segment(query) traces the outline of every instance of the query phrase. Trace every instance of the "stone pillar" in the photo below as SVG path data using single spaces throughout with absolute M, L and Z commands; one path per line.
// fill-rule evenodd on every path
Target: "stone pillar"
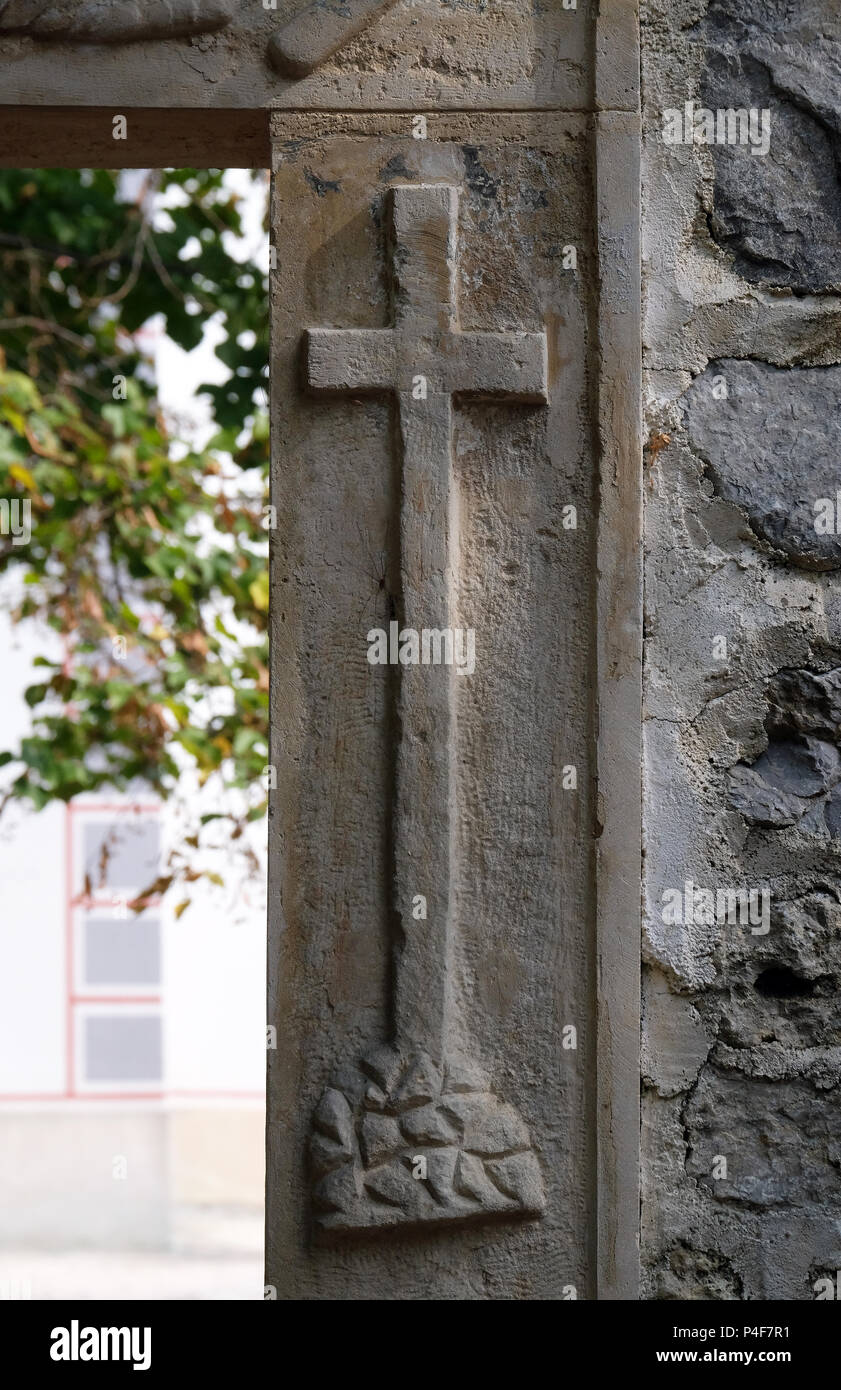
M 638 125 L 634 7 L 617 5 L 600 22 L 625 29 L 619 55 L 590 15 L 568 13 L 567 45 L 587 51 L 585 89 L 531 93 L 532 110 L 513 110 L 510 95 L 460 88 L 456 111 L 435 112 L 435 90 L 412 110 L 275 112 L 272 118 L 274 500 L 279 513 L 272 554 L 273 754 L 279 781 L 271 809 L 270 1016 L 279 1033 L 269 1064 L 267 1282 L 281 1299 L 636 1297 L 638 1182 L 639 672 L 639 444 Z M 434 45 L 438 11 L 417 6 L 422 33 Z

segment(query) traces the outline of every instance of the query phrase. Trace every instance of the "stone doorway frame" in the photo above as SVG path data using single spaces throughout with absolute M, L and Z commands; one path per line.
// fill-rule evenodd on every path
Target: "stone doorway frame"
M 616 56 L 615 36 L 636 41 L 634 8 L 605 0 L 600 9 L 596 47 L 596 98 L 590 118 L 594 156 L 595 219 L 598 229 L 598 443 L 599 495 L 596 632 L 598 805 L 595 857 L 596 893 L 594 1010 L 597 1024 L 595 1116 L 596 1134 L 594 1285 L 598 1299 L 638 1298 L 639 1258 L 639 1077 L 641 836 L 642 468 L 639 200 L 640 119 L 632 95 L 638 92 L 638 49 Z M 112 136 L 113 107 L 2 107 L 1 167 L 271 167 L 271 109 L 124 108 L 132 121 L 132 139 L 116 146 Z

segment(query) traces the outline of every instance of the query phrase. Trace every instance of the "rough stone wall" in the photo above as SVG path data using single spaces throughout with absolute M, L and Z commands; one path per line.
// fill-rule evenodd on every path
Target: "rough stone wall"
M 841 1106 L 841 1011 L 837 997 L 841 970 L 841 549 L 835 525 L 816 531 L 817 499 L 836 500 L 841 474 L 841 22 L 837 0 L 644 0 L 643 14 L 645 364 L 647 396 L 644 835 L 643 1174 L 642 1241 L 645 1298 L 812 1300 L 817 1279 L 841 1267 Z M 692 100 L 705 109 L 769 109 L 772 131 L 767 155 L 753 154 L 749 145 L 667 144 L 662 113 Z M 756 889 L 754 921 L 726 922 L 693 892 L 694 910 L 686 913 L 687 881 L 701 889 Z

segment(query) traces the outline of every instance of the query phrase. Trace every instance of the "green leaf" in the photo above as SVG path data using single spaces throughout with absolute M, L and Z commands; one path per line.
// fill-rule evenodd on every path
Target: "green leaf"
M 201 779 L 222 769 L 226 786 L 256 786 L 269 723 L 267 696 L 255 688 L 267 660 L 268 575 L 260 506 L 268 493 L 268 417 L 254 399 L 266 388 L 268 355 L 268 280 L 254 263 L 236 261 L 222 232 L 240 226 L 241 209 L 219 170 L 172 170 L 147 176 L 181 201 L 152 231 L 142 228 L 144 202 L 122 200 L 115 170 L 0 170 L 0 209 L 21 243 L 0 248 L 2 316 L 23 326 L 4 331 L 0 364 L 0 486 L 33 495 L 32 543 L 0 552 L 0 575 L 17 571 L 17 623 L 30 626 L 40 676 L 25 692 L 33 729 L 0 760 L 22 764 L 10 795 L 38 809 L 89 790 L 152 788 L 161 797 L 173 792 L 186 754 L 195 759 Z M 172 338 L 189 348 L 200 342 L 208 313 L 215 313 L 222 332 L 215 352 L 230 376 L 207 389 L 215 430 L 206 449 L 177 440 L 160 414 L 155 385 L 136 332 L 158 314 Z M 165 274 L 147 253 L 131 276 L 140 233 L 152 238 Z M 55 660 L 53 642 L 37 647 L 45 626 L 61 636 L 68 664 Z M 209 694 L 227 691 L 232 714 L 215 716 Z M 113 396 L 114 377 L 125 378 L 125 400 Z M 224 802 L 207 819 L 225 819 Z
M 249 586 L 249 593 L 256 608 L 261 612 L 267 613 L 269 609 L 269 576 L 267 571 L 263 571 Z

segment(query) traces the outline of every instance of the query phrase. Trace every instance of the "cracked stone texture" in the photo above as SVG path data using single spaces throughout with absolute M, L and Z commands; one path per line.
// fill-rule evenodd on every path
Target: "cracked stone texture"
M 752 763 L 738 763 L 729 773 L 729 801 L 750 824 L 771 829 L 795 825 L 818 836 L 841 836 L 841 754 L 839 750 L 838 697 L 841 668 L 821 674 L 805 670 L 783 670 L 773 677 L 767 688 L 768 711 L 765 724 L 769 744 Z
M 735 504 L 744 513 L 755 535 L 805 569 L 827 570 L 841 567 L 841 536 L 818 533 L 815 528 L 817 499 L 829 499 L 834 507 L 841 480 L 838 461 L 841 456 L 841 368 L 782 369 L 763 362 L 725 359 L 711 362 L 685 395 L 690 445 L 707 464 L 716 494 Z M 724 378 L 727 399 L 719 399 L 714 392 L 714 383 Z
M 771 145 L 767 156 L 756 156 L 741 146 L 715 146 L 715 192 L 710 224 L 716 240 L 734 254 L 737 271 L 749 280 L 808 293 L 841 288 L 841 10 L 828 0 L 713 0 L 698 33 L 707 53 L 700 94 L 702 104 L 713 110 L 745 107 L 771 110 Z
M 643 6 L 644 230 L 647 429 L 671 441 L 647 460 L 646 514 L 645 831 L 642 1232 L 644 1297 L 695 1300 L 814 1299 L 816 1278 L 841 1267 L 839 1141 L 841 1066 L 841 844 L 837 808 L 841 709 L 841 582 L 837 538 L 815 535 L 811 502 L 839 487 L 838 409 L 841 354 L 841 237 L 838 211 L 839 10 L 828 0 L 791 5 L 754 0 L 646 0 Z M 662 111 L 692 98 L 711 106 L 770 105 L 774 113 L 770 159 L 700 147 L 667 147 L 662 140 Z M 740 925 L 665 924 L 662 893 L 688 880 L 704 888 L 767 888 L 771 893 L 770 930 L 761 936 Z M 728 399 L 716 402 L 709 389 L 716 373 L 728 380 Z M 727 1159 L 727 1178 L 712 1176 L 719 1156 Z M 712 655 L 720 637 L 727 638 L 726 656 Z

